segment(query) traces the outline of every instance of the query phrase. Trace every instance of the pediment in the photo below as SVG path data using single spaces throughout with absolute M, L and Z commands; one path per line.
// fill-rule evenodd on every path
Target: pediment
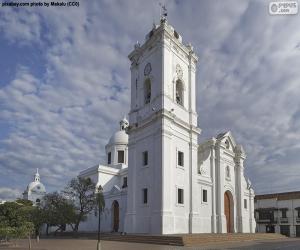
M 237 144 L 231 132 L 229 131 L 228 131 L 224 133 L 220 133 L 216 138 L 227 150 L 230 150 L 236 153 L 239 153 L 243 155 L 246 155 L 244 150 L 242 146 L 242 145 Z
M 226 131 L 228 132 L 220 133 L 216 138 L 217 140 L 223 143 L 224 143 L 225 147 L 229 150 L 235 151 L 234 150 L 236 146 L 237 145 L 233 136 L 231 132 L 230 131 Z

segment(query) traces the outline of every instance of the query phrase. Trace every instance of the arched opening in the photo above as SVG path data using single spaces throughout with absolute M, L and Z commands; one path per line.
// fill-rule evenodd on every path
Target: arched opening
M 146 104 L 150 103 L 151 99 L 151 80 L 148 78 L 147 78 L 144 83 L 144 103 Z
M 183 106 L 183 85 L 182 81 L 178 79 L 176 82 L 176 103 Z
M 114 232 L 118 232 L 119 228 L 119 205 L 118 201 L 115 200 L 112 204 L 112 227 L 113 225 L 112 231 Z
M 36 203 L 40 203 L 40 199 L 36 199 Z
M 234 220 L 233 205 L 233 197 L 230 191 L 226 191 L 224 194 L 224 212 L 226 219 L 227 233 L 233 233 Z

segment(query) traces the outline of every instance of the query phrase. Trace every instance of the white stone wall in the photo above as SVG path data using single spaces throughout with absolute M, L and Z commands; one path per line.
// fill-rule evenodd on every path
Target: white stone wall
M 113 202 L 116 201 L 119 203 L 119 219 L 120 217 L 119 226 L 119 232 L 123 232 L 124 230 L 124 220 L 126 215 L 127 205 L 127 192 L 125 191 L 124 193 L 115 195 L 106 194 L 105 197 L 105 207 L 104 211 L 101 215 L 101 232 L 112 232 L 113 230 Z M 89 215 L 86 221 L 82 222 L 79 227 L 79 231 L 97 232 L 98 228 L 98 213 L 97 211 L 96 215 L 94 211 L 89 214 Z

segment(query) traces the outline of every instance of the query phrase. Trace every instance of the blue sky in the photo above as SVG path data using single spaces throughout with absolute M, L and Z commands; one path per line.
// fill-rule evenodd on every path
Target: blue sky
M 151 29 L 153 21 L 159 22 L 159 1 L 118 1 L 114 0 L 94 1 L 82 1 L 79 8 L 40 7 L 32 8 L 0 8 L 0 173 L 0 199 L 10 199 L 20 196 L 32 178 L 36 168 L 40 168 L 41 178 L 49 192 L 60 189 L 81 170 L 104 161 L 104 147 L 112 133 L 118 129 L 118 122 L 129 110 L 130 80 L 128 55 L 137 40 L 143 42 L 146 33 Z M 168 9 L 168 20 L 183 37 L 185 43 L 191 42 L 199 58 L 197 77 L 197 107 L 199 118 L 198 124 L 202 130 L 201 141 L 227 130 L 231 130 L 238 143 L 242 144 L 247 153 L 246 174 L 251 180 L 257 193 L 300 190 L 300 49 L 300 16 L 269 16 L 268 11 L 268 1 L 231 1 L 212 0 L 190 1 L 165 1 Z

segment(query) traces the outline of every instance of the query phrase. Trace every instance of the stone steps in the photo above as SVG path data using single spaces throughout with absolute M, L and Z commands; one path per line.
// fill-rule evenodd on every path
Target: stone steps
M 160 236 L 142 235 L 102 235 L 101 238 L 102 240 L 115 241 L 131 242 L 140 243 L 153 244 L 168 245 L 172 245 L 183 246 L 184 244 L 182 237 L 178 236 Z
M 287 238 L 285 236 L 278 234 L 263 234 L 257 233 L 259 234 L 209 234 L 177 235 L 156 236 L 144 235 L 102 235 L 101 238 L 102 240 L 117 241 L 131 242 L 151 244 L 173 245 L 184 246 L 182 245 L 190 246 L 202 244 L 216 243 L 227 242 L 248 241 L 261 240 L 267 240 Z
M 254 234 L 212 234 L 194 235 L 190 236 L 190 235 L 183 236 L 183 239 L 184 245 L 189 246 L 200 244 L 220 243 L 225 242 L 233 242 L 248 241 L 269 240 L 281 239 L 286 238 L 285 236 L 278 234 L 263 234 L 258 233 Z
M 115 233 L 106 233 L 101 235 L 101 240 L 114 241 L 129 242 L 136 243 L 153 244 L 166 245 L 189 246 L 201 245 L 226 242 L 226 243 L 233 242 L 250 241 L 273 240 L 277 240 L 284 239 L 287 237 L 280 234 L 268 233 L 249 233 L 241 234 L 243 233 L 215 234 L 211 233 L 195 234 L 187 234 L 165 235 L 157 235 L 135 234 L 130 234 L 122 235 Z M 63 233 L 56 236 L 64 237 L 73 237 L 80 238 L 97 239 L 97 233 L 88 233 L 80 232 L 76 234 L 70 233 Z

